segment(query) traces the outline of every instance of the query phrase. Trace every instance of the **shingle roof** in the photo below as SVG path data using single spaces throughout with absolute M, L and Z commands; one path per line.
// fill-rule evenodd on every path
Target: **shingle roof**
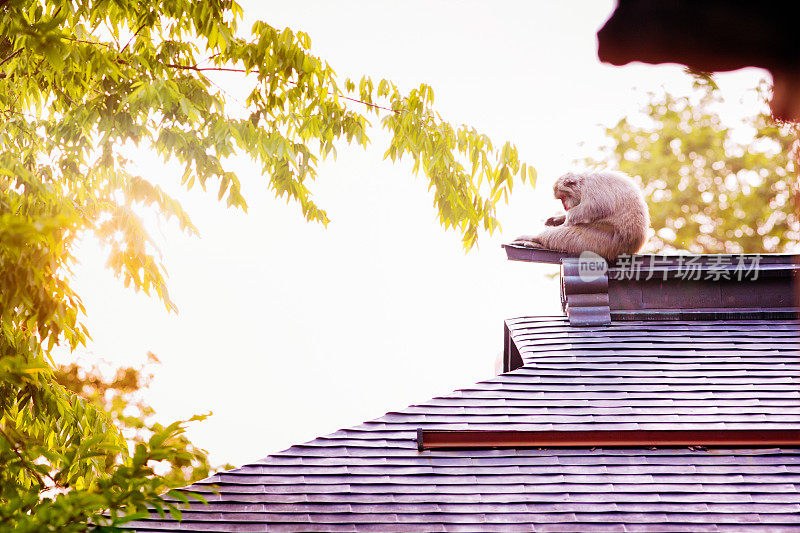
M 135 523 L 137 531 L 679 531 L 800 530 L 800 449 L 770 448 L 544 449 L 417 450 L 416 429 L 560 430 L 567 429 L 800 428 L 800 371 L 798 321 L 620 322 L 609 326 L 576 328 L 560 317 L 509 319 L 507 325 L 525 366 L 456 392 L 296 446 L 241 468 L 213 476 L 188 488 L 206 494 L 210 505 L 193 504 L 180 523 L 156 517 Z

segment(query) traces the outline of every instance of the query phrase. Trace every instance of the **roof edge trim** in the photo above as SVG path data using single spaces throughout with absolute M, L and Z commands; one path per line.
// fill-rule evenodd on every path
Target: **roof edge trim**
M 759 447 L 764 446 L 777 446 L 800 447 L 800 430 L 792 429 L 692 429 L 670 430 L 590 430 L 568 431 L 492 431 L 470 430 L 427 430 L 419 428 L 417 432 L 418 450 L 478 448 L 538 448 L 561 447 L 575 448 L 594 447 L 634 447 L 737 446 Z

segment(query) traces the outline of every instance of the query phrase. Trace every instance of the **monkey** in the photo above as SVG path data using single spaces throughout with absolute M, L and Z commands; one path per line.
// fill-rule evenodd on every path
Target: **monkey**
M 619 172 L 602 171 L 596 172 L 568 173 L 560 177 L 554 185 L 554 196 L 561 201 L 566 213 L 548 218 L 544 225 L 552 227 L 532 236 L 524 235 L 514 240 L 511 244 L 529 247 L 539 247 L 573 253 L 591 251 L 610 261 L 622 254 L 633 254 L 639 251 L 644 244 L 650 223 L 648 208 L 641 192 L 625 174 Z

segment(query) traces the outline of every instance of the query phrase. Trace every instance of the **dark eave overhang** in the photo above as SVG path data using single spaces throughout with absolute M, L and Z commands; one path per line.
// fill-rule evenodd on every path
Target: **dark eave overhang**
M 800 84 L 800 48 L 797 44 L 796 18 L 788 14 L 791 2 L 732 2 L 728 0 L 618 0 L 616 10 L 598 33 L 598 58 L 614 65 L 623 65 L 636 61 L 653 64 L 672 63 L 683 64 L 692 69 L 705 72 L 729 71 L 751 66 L 765 68 L 771 72 L 773 80 L 771 107 L 776 118 L 788 121 L 800 121 L 800 99 L 798 91 Z
M 572 325 L 596 325 L 625 320 L 690 320 L 795 318 L 799 315 L 797 281 L 800 264 L 798 256 L 787 254 L 638 255 L 622 257 L 609 264 L 602 262 L 602 271 L 587 271 L 585 259 L 561 252 L 506 245 L 507 257 L 512 260 L 561 265 L 561 305 Z

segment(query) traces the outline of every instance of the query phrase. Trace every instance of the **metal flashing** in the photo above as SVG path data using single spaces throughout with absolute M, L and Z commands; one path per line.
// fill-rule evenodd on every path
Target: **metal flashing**
M 565 252 L 540 248 L 535 248 L 518 245 L 509 245 L 502 245 L 505 250 L 509 260 L 533 262 L 551 264 L 559 264 L 563 258 L 572 257 L 578 257 L 578 254 L 572 254 Z
M 782 320 L 800 319 L 800 307 L 788 307 L 781 309 L 739 308 L 733 310 L 721 308 L 666 310 L 651 309 L 644 313 L 640 310 L 612 310 L 611 315 L 612 321 L 640 321 L 703 320 L 767 320 L 771 319 Z
M 598 257 L 595 261 L 602 262 L 603 269 L 585 276 L 580 267 L 586 263 L 582 259 L 568 257 L 561 260 L 561 297 L 562 309 L 567 315 L 571 325 L 581 326 L 611 324 L 609 293 L 609 279 L 604 261 Z
M 554 263 L 557 257 L 561 267 L 561 306 L 573 326 L 603 325 L 619 320 L 694 320 L 717 319 L 795 318 L 800 316 L 800 292 L 797 287 L 800 276 L 800 257 L 793 254 L 780 254 L 628 255 L 604 264 L 603 272 L 586 270 L 587 263 L 595 260 L 555 251 L 504 245 L 508 258 L 520 261 Z

